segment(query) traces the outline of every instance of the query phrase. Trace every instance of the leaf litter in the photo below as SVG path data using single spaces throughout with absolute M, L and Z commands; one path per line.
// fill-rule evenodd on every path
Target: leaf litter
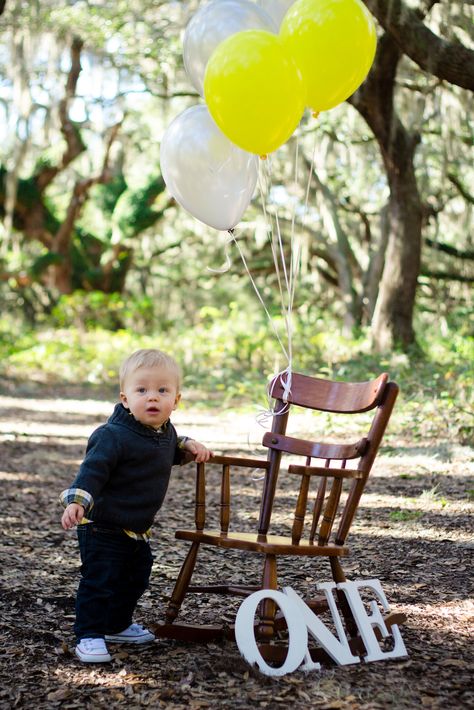
M 69 433 L 58 419 L 55 396 L 44 390 L 37 432 L 33 416 L 35 398 L 18 399 L 17 406 L 1 407 L 0 520 L 1 527 L 0 608 L 0 708 L 168 708 L 172 710 L 199 710 L 209 708 L 317 708 L 323 710 L 359 710 L 474 707 L 474 697 L 470 647 L 474 614 L 470 571 L 472 567 L 472 492 L 473 449 L 438 439 L 421 444 L 391 437 L 391 447 L 379 459 L 357 517 L 349 543 L 352 552 L 345 565 L 350 579 L 379 577 L 393 609 L 407 613 L 408 621 L 401 629 L 409 654 L 409 659 L 340 667 L 323 667 L 320 672 L 297 672 L 279 679 L 267 678 L 246 664 L 233 641 L 193 644 L 161 639 L 142 649 L 114 647 L 112 664 L 92 667 L 80 664 L 73 654 L 74 595 L 80 571 L 75 535 L 61 531 L 58 493 L 71 482 L 84 452 L 85 436 L 101 419 L 71 401 L 75 429 Z M 163 621 L 168 597 L 188 547 L 174 540 L 174 529 L 193 524 L 194 471 L 192 464 L 174 470 L 166 502 L 156 521 L 153 543 L 155 561 L 151 584 L 139 606 L 137 620 L 145 625 Z M 257 559 L 203 549 L 196 570 L 196 584 L 208 578 L 251 582 L 259 577 Z M 207 593 L 184 603 L 181 619 L 206 623 L 224 619 L 230 622 L 239 602 Z M 281 568 L 282 582 L 304 595 L 319 581 L 330 581 L 329 568 L 290 560 Z M 252 497 L 258 486 L 247 471 L 232 477 L 239 502 L 239 524 L 251 525 L 255 518 L 255 503 Z M 214 420 L 209 418 L 199 437 L 212 445 L 213 437 L 223 426 L 218 412 Z M 241 441 L 236 441 L 230 453 L 250 454 Z M 39 429 L 54 422 L 58 436 Z M 186 410 L 186 421 L 193 422 L 193 411 Z M 233 428 L 228 428 L 226 439 L 232 441 Z M 403 515 L 409 510 L 419 511 L 420 515 Z M 68 409 L 61 399 L 61 416 Z M 409 453 L 416 450 L 416 466 Z

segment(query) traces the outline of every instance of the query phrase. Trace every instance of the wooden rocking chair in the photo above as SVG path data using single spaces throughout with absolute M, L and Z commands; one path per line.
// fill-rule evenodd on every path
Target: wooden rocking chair
M 154 627 L 157 636 L 192 641 L 206 641 L 213 638 L 233 635 L 233 626 L 212 626 L 174 623 L 187 593 L 196 592 L 247 595 L 259 589 L 278 589 L 277 560 L 278 556 L 328 557 L 334 583 L 347 581 L 340 559 L 349 554 L 346 540 L 373 463 L 398 394 L 398 386 L 383 373 L 375 380 L 362 383 L 335 382 L 292 373 L 290 391 L 286 394 L 280 375 L 273 379 L 269 391 L 275 402 L 272 430 L 263 436 L 263 445 L 269 449 L 267 461 L 227 456 L 214 456 L 208 464 L 197 464 L 195 511 L 195 529 L 176 530 L 176 539 L 189 541 L 191 545 L 176 582 L 166 614 L 166 623 Z M 295 406 L 337 414 L 354 415 L 375 410 L 366 435 L 354 443 L 322 443 L 290 437 L 285 434 L 291 409 Z M 264 557 L 261 585 L 222 583 L 198 587 L 190 585 L 200 545 L 243 551 Z M 265 471 L 257 530 L 253 533 L 230 530 L 231 496 L 231 472 L 236 466 Z M 290 536 L 269 534 L 270 525 L 283 453 L 304 457 L 301 465 L 289 464 L 287 474 L 301 478 Z M 222 468 L 220 491 L 220 529 L 207 529 L 206 524 L 206 467 L 218 463 Z M 269 656 L 270 642 L 284 622 L 273 601 L 269 599 L 261 603 L 256 635 Z M 360 646 L 355 623 L 343 594 L 337 593 L 338 603 L 354 647 Z M 307 539 L 303 537 L 310 485 L 317 479 L 317 484 Z M 387 627 L 405 621 L 402 614 L 393 614 L 385 619 Z M 312 610 L 320 611 L 324 604 L 319 600 L 305 599 Z M 349 489 L 344 502 L 341 496 L 345 482 Z M 312 459 L 322 460 L 321 465 L 313 465 Z M 347 468 L 348 460 L 355 464 Z

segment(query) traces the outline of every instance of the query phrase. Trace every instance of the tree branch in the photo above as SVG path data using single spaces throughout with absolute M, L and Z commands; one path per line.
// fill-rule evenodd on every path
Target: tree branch
M 373 132 L 382 150 L 386 154 L 402 127 L 394 109 L 395 78 L 397 73 L 397 69 L 402 53 L 394 39 L 389 33 L 385 33 L 378 42 L 375 60 L 371 69 L 366 79 L 356 92 L 347 101 L 361 114 Z
M 420 275 L 428 278 L 432 278 L 442 280 L 448 280 L 455 281 L 463 283 L 474 283 L 474 277 L 465 276 L 452 272 L 430 271 L 431 270 L 421 269 Z
M 449 255 L 458 258 L 465 260 L 474 260 L 474 251 L 470 250 L 462 251 L 450 245 L 443 243 L 438 242 L 433 240 L 429 238 L 425 238 L 425 244 L 431 248 Z
M 66 217 L 55 236 L 55 248 L 59 254 L 65 254 L 68 250 L 72 233 L 75 223 L 93 185 L 106 183 L 111 178 L 109 167 L 110 150 L 119 130 L 121 126 L 121 121 L 112 127 L 106 146 L 101 170 L 98 175 L 82 180 L 77 181 L 74 187 L 70 202 L 67 209 Z
M 425 25 L 417 12 L 408 7 L 402 0 L 363 0 L 367 7 L 377 19 L 381 26 L 394 38 L 401 50 L 423 69 L 435 76 L 450 83 L 467 89 L 474 90 L 474 52 L 457 41 L 448 41 L 438 36 Z
M 40 191 L 43 192 L 56 176 L 60 172 L 66 168 L 76 157 L 84 151 L 86 147 L 83 142 L 79 131 L 77 127 L 71 120 L 69 116 L 69 106 L 71 101 L 75 96 L 77 84 L 81 70 L 81 54 L 84 42 L 78 37 L 74 37 L 71 46 L 71 66 L 67 77 L 64 98 L 60 101 L 58 110 L 61 127 L 61 132 L 66 142 L 66 149 L 59 164 L 53 166 L 49 165 L 43 166 L 37 175 L 37 184 Z
M 471 204 L 474 204 L 474 194 L 470 193 L 457 177 L 454 173 L 450 172 L 447 175 L 448 180 L 454 185 L 465 200 Z

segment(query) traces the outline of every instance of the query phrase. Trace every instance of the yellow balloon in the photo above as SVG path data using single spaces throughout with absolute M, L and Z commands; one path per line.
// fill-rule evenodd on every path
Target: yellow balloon
M 234 34 L 219 44 L 209 59 L 204 80 L 204 95 L 209 111 L 222 132 L 233 142 L 246 151 L 262 155 L 272 152 L 289 138 L 298 124 L 304 111 L 306 90 L 300 72 L 293 59 L 287 52 L 278 36 L 262 30 L 249 30 Z
M 352 95 L 366 77 L 374 59 L 376 47 L 376 33 L 375 24 L 371 15 L 361 0 L 297 0 L 287 12 L 280 28 L 280 36 L 285 46 L 290 51 L 302 73 L 307 89 L 306 103 L 315 111 L 327 110 L 337 105 Z

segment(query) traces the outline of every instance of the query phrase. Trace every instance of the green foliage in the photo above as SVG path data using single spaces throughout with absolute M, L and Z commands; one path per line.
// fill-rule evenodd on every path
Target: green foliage
M 26 208 L 30 208 L 38 202 L 40 194 L 38 188 L 35 178 L 33 177 L 27 179 L 23 179 L 19 181 L 17 190 L 18 192 L 18 199 Z
M 60 300 L 47 326 L 39 331 L 27 331 L 20 321 L 4 317 L 0 324 L 0 374 L 18 379 L 114 384 L 119 362 L 132 351 L 141 347 L 157 347 L 172 352 L 183 366 L 185 387 L 204 406 L 211 406 L 216 402 L 253 407 L 264 403 L 266 383 L 272 375 L 286 367 L 287 362 L 265 318 L 258 312 L 252 312 L 233 301 L 228 307 L 206 306 L 201 308 L 198 321 L 192 328 L 184 321 L 156 321 L 154 300 L 144 297 L 140 300 L 127 299 L 119 294 L 77 292 Z M 373 354 L 367 339 L 349 340 L 337 334 L 335 322 L 321 317 L 311 320 L 300 317 L 295 320 L 293 344 L 295 370 L 338 380 L 365 381 L 385 370 L 400 386 L 400 395 L 392 419 L 386 445 L 389 454 L 391 432 L 419 443 L 441 437 L 467 444 L 474 442 L 473 389 L 474 338 L 455 332 L 425 339 L 422 352 L 384 356 Z
M 161 175 L 157 176 L 153 176 L 143 188 L 125 190 L 117 201 L 113 216 L 113 222 L 119 229 L 123 238 L 131 238 L 142 232 L 154 224 L 163 214 L 152 207 L 154 201 L 165 189 L 165 184 Z
M 28 178 L 20 179 L 17 186 L 17 200 L 21 208 L 20 213 L 38 206 L 42 202 L 35 175 Z M 48 198 L 43 201 L 43 207 L 44 227 L 53 234 L 57 231 L 61 223 L 55 212 L 55 207 Z M 21 225 L 18 226 L 21 230 Z
M 35 110 L 19 166 L 18 203 L 11 243 L 4 246 L 0 290 L 0 310 L 14 316 L 2 325 L 1 348 L 6 357 L 5 369 L 19 376 L 55 377 L 55 352 L 65 363 L 63 377 L 74 377 L 79 364 L 63 342 L 74 343 L 94 373 L 95 362 L 109 345 L 112 358 L 121 352 L 122 342 L 135 348 L 147 332 L 157 334 L 151 341 L 173 349 L 185 365 L 189 386 L 247 400 L 268 376 L 286 366 L 286 360 L 254 298 L 249 281 L 233 247 L 225 247 L 222 235 L 204 227 L 179 208 L 163 209 L 170 201 L 159 171 L 159 137 L 174 116 L 196 99 L 182 72 L 181 30 L 195 6 L 189 3 L 119 0 L 113 3 L 45 2 L 8 4 L 2 17 L 5 54 L 2 71 L 5 107 L 11 127 L 23 113 L 28 92 Z M 389 191 L 379 146 L 364 120 L 346 103 L 314 120 L 307 112 L 300 127 L 297 152 L 294 138 L 271 158 L 272 174 L 266 202 L 269 215 L 278 210 L 286 250 L 293 215 L 308 227 L 301 235 L 301 272 L 295 298 L 294 368 L 335 378 L 366 379 L 385 369 L 402 385 L 397 424 L 420 440 L 442 429 L 465 442 L 472 440 L 472 394 L 474 346 L 468 320 L 472 306 L 468 284 L 424 275 L 419 283 L 417 328 L 420 350 L 382 357 L 373 354 L 363 329 L 351 340 L 338 334 L 350 303 L 341 291 L 337 268 L 339 258 L 347 259 L 352 281 L 345 295 L 356 292 L 367 324 L 376 293 L 364 297 L 371 258 L 378 254 L 386 228 L 384 212 Z M 470 144 L 468 92 L 433 79 L 410 62 L 401 61 L 397 78 L 397 108 L 402 122 L 423 137 L 415 153 L 416 171 L 425 211 L 424 235 L 468 254 L 471 247 L 472 200 L 469 195 L 473 167 L 464 146 Z M 71 249 L 73 295 L 58 299 L 49 267 L 58 258 L 53 252 L 45 252 L 44 242 L 22 232 L 24 216 L 34 205 L 52 244 L 66 212 L 74 182 L 100 175 L 110 126 L 122 122 L 109 154 L 110 183 L 92 187 L 75 226 Z M 284 339 L 271 251 L 257 198 L 246 213 L 239 239 L 256 282 Z M 55 116 L 64 94 L 70 63 L 71 28 L 84 42 L 79 98 L 66 107 L 87 149 L 70 164 L 63 165 L 65 142 Z M 470 261 L 426 247 L 423 254 L 425 272 L 442 270 L 441 276 L 472 273 Z M 23 135 L 7 135 L 0 148 L 0 163 L 11 165 Z M 460 28 L 462 2 L 444 3 L 443 27 Z M 40 197 L 35 178 L 42 170 L 57 167 L 58 174 Z M 314 152 L 320 188 L 308 184 L 306 165 Z M 227 261 L 227 250 L 233 262 L 226 277 L 210 276 L 205 267 L 217 269 Z M 336 221 L 347 238 L 347 254 L 337 251 Z M 24 332 L 24 314 L 45 329 L 39 333 Z M 4 208 L 5 168 L 0 165 L 0 213 Z M 435 3 L 426 20 L 436 24 L 442 3 Z M 20 62 L 13 51 L 16 31 L 22 37 Z M 21 97 L 15 89 L 19 69 L 25 81 Z M 126 328 L 134 331 L 134 340 L 124 336 Z M 25 287 L 26 275 L 38 280 Z M 309 209 L 302 219 L 305 195 Z
M 118 200 L 127 187 L 124 175 L 121 173 L 112 178 L 108 183 L 96 186 L 94 193 L 95 201 L 100 210 L 108 215 L 112 214 L 116 206 Z
M 111 126 L 121 124 L 110 150 L 107 175 L 115 175 L 109 183 L 92 187 L 75 224 L 70 256 L 73 268 L 71 289 L 124 293 L 140 302 L 143 297 L 164 302 L 165 283 L 173 306 L 168 314 L 168 294 L 159 316 L 161 323 L 183 320 L 187 326 L 200 322 L 200 308 L 216 304 L 225 316 L 227 303 L 249 288 L 240 263 L 232 266 L 232 281 L 213 279 L 212 289 L 202 285 L 205 266 L 221 266 L 212 263 L 224 240 L 213 230 L 208 230 L 177 208 L 168 209 L 169 197 L 159 172 L 159 137 L 174 116 L 196 99 L 183 71 L 181 31 L 197 3 L 148 0 L 118 0 L 114 3 L 56 2 L 45 0 L 41 3 L 7 3 L 2 19 L 5 54 L 2 70 L 5 109 L 10 117 L 0 149 L 0 161 L 10 166 L 23 140 L 20 118 L 28 97 L 35 108 L 19 166 L 18 203 L 10 249 L 10 273 L 17 273 L 18 251 L 23 251 L 21 269 L 33 276 L 38 316 L 46 321 L 55 293 L 52 275 L 42 269 L 54 256 L 43 256 L 44 243 L 52 243 L 65 216 L 74 182 L 100 175 Z M 346 102 L 314 119 L 306 112 L 297 135 L 271 157 L 272 173 L 266 200 L 268 214 L 278 213 L 286 250 L 293 216 L 308 228 L 302 231 L 302 266 L 294 304 L 322 312 L 328 310 L 342 319 L 352 312 L 355 328 L 370 321 L 379 277 L 375 268 L 374 288 L 368 289 L 373 258 L 378 253 L 387 226 L 385 212 L 389 188 L 379 147 L 363 118 Z M 415 153 L 416 172 L 426 213 L 424 235 L 464 252 L 470 250 L 472 164 L 464 148 L 470 137 L 468 93 L 445 82 L 435 82 L 412 62 L 401 61 L 397 73 L 397 108 L 402 122 L 423 137 Z M 262 239 L 262 217 L 258 196 L 245 214 L 241 241 L 257 284 L 272 308 L 277 289 L 269 241 Z M 56 117 L 67 86 L 71 91 L 71 30 L 83 42 L 79 97 L 62 105 L 85 150 L 70 163 L 64 162 L 66 143 Z M 467 286 L 425 275 L 420 283 L 422 309 L 457 308 L 463 300 L 468 311 Z M 423 252 L 423 272 L 443 270 L 441 275 L 470 277 L 470 263 L 428 247 Z M 463 3 L 436 3 L 426 18 L 434 30 L 465 27 Z M 299 350 L 302 362 L 325 343 L 325 324 L 318 324 L 318 315 L 307 328 Z M 0 309 L 10 308 L 17 296 L 15 279 L 5 278 L 0 285 Z M 239 346 L 245 361 L 255 359 L 253 334 L 241 333 Z M 35 178 L 46 168 L 58 171 L 39 200 Z M 34 204 L 40 225 L 24 234 L 24 216 Z M 308 164 L 313 154 L 320 188 L 307 184 Z M 331 356 L 322 367 L 348 369 L 347 362 Z M 348 267 L 344 294 L 338 269 L 344 261 Z M 22 93 L 14 90 L 19 69 L 24 79 Z M 22 38 L 20 56 L 14 52 L 16 31 Z M 5 169 L 0 167 L 0 194 L 4 189 Z M 116 315 L 105 327 L 121 327 Z M 18 123 L 18 136 L 8 129 Z M 71 315 L 72 322 L 81 322 L 81 316 Z M 21 294 L 16 309 L 24 307 Z M 332 234 L 337 223 L 341 235 Z M 5 200 L 0 198 L 0 214 Z M 307 197 L 308 209 L 302 217 Z
M 99 332 L 123 330 L 127 328 L 139 330 L 143 332 L 153 323 L 153 314 L 152 301 L 146 297 L 131 302 L 118 292 L 108 294 L 101 291 L 84 292 L 78 290 L 72 294 L 61 297 L 52 312 L 51 323 L 58 328 L 67 328 L 72 322 L 80 332 L 95 331 Z
M 80 290 L 87 287 L 92 288 L 96 288 L 97 282 L 103 279 L 101 264 L 101 257 L 107 246 L 103 241 L 94 235 L 89 233 L 79 228 L 76 233 L 76 237 L 73 241 L 71 249 L 71 258 L 73 270 L 72 277 L 72 282 L 73 288 L 78 290 L 78 299 L 81 298 Z M 72 322 L 78 322 L 73 319 Z
M 62 259 L 61 255 L 54 252 L 45 252 L 35 259 L 32 263 L 29 269 L 29 273 L 33 279 L 38 279 L 45 270 L 52 265 L 60 263 Z
M 47 168 L 54 168 L 54 163 L 51 157 L 47 154 L 42 153 L 38 158 L 35 163 L 34 169 L 33 171 L 34 175 L 38 175 L 42 171 Z
M 429 503 L 437 503 L 441 508 L 445 508 L 449 501 L 440 493 L 438 484 L 432 488 L 428 490 L 424 490 L 421 494 L 419 498 L 424 504 Z
M 406 510 L 398 509 L 390 512 L 389 517 L 391 521 L 398 522 L 404 522 L 416 520 L 422 516 L 423 512 L 419 510 Z

